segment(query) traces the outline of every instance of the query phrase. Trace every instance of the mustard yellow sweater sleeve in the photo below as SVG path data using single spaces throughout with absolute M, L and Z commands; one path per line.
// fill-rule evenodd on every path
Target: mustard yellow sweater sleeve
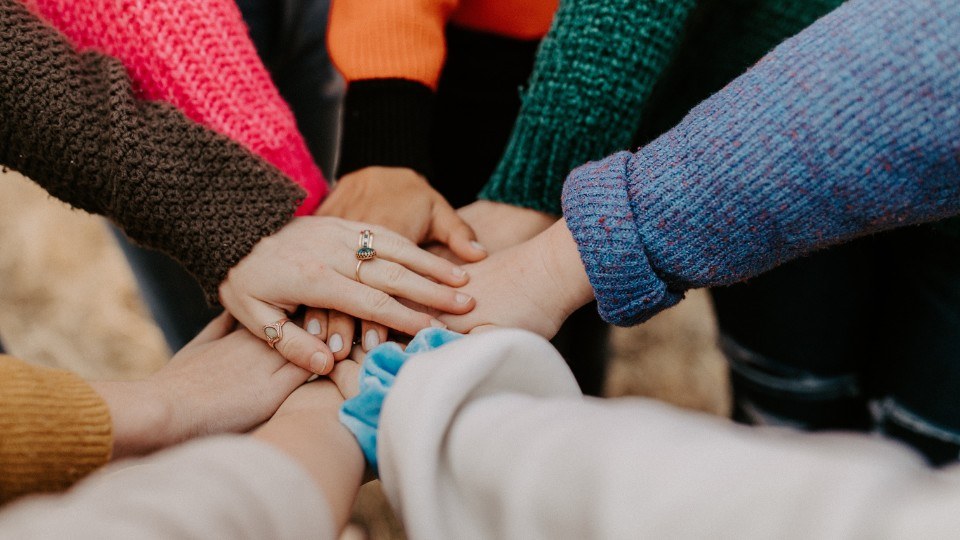
M 64 371 L 34 366 L 8 356 L 0 355 L 0 504 L 24 494 L 63 490 L 109 460 L 112 447 L 112 423 L 107 405 L 91 386 L 74 374 Z

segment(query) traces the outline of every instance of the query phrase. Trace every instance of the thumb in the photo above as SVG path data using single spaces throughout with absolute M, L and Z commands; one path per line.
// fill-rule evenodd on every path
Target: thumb
M 429 235 L 431 240 L 444 244 L 449 248 L 451 252 L 465 262 L 474 262 L 484 259 L 488 254 L 485 248 L 476 241 L 476 235 L 473 230 L 456 212 L 450 205 L 445 202 L 435 210 Z

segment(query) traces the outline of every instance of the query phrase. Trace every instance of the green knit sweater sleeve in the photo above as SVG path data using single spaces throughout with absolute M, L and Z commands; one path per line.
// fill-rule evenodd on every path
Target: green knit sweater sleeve
M 522 96 L 522 106 L 504 155 L 479 197 L 559 215 L 563 182 L 571 169 L 588 161 L 598 159 L 628 146 L 639 122 L 642 107 L 679 44 L 684 25 L 696 2 L 692 0 L 562 0 L 551 28 L 541 45 L 529 84 Z

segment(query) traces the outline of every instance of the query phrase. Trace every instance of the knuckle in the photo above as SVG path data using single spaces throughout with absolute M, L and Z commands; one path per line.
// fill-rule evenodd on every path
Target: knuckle
M 393 285 L 397 285 L 402 282 L 406 272 L 406 270 L 403 266 L 396 264 L 392 264 L 387 267 L 385 271 L 386 273 L 385 277 L 388 283 Z
M 389 307 L 390 307 L 393 301 L 392 297 L 382 291 L 373 289 L 368 293 L 367 302 L 368 305 L 373 312 L 380 312 L 384 311 Z

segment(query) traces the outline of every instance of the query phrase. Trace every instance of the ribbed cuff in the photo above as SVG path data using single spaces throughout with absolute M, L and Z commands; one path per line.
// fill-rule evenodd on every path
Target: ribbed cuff
M 108 461 L 112 451 L 113 439 L 111 419 L 107 405 L 90 385 L 72 373 L 33 366 L 12 358 L 0 356 L 0 393 L 4 396 L 0 418 L 0 503 L 25 494 L 63 490 Z
M 429 87 L 419 82 L 402 79 L 370 79 L 350 82 L 344 104 L 343 129 L 338 177 L 363 168 L 373 166 L 406 167 L 430 179 L 433 173 L 430 155 L 430 148 L 435 95 Z
M 666 282 L 656 273 L 649 260 L 628 195 L 628 163 L 632 153 L 619 152 L 603 160 L 589 163 L 573 171 L 565 183 L 563 194 L 563 209 L 567 225 L 577 243 L 580 254 L 598 302 L 599 311 L 604 320 L 616 325 L 627 326 L 642 323 L 660 311 L 676 304 L 683 298 L 683 291 L 670 290 Z

